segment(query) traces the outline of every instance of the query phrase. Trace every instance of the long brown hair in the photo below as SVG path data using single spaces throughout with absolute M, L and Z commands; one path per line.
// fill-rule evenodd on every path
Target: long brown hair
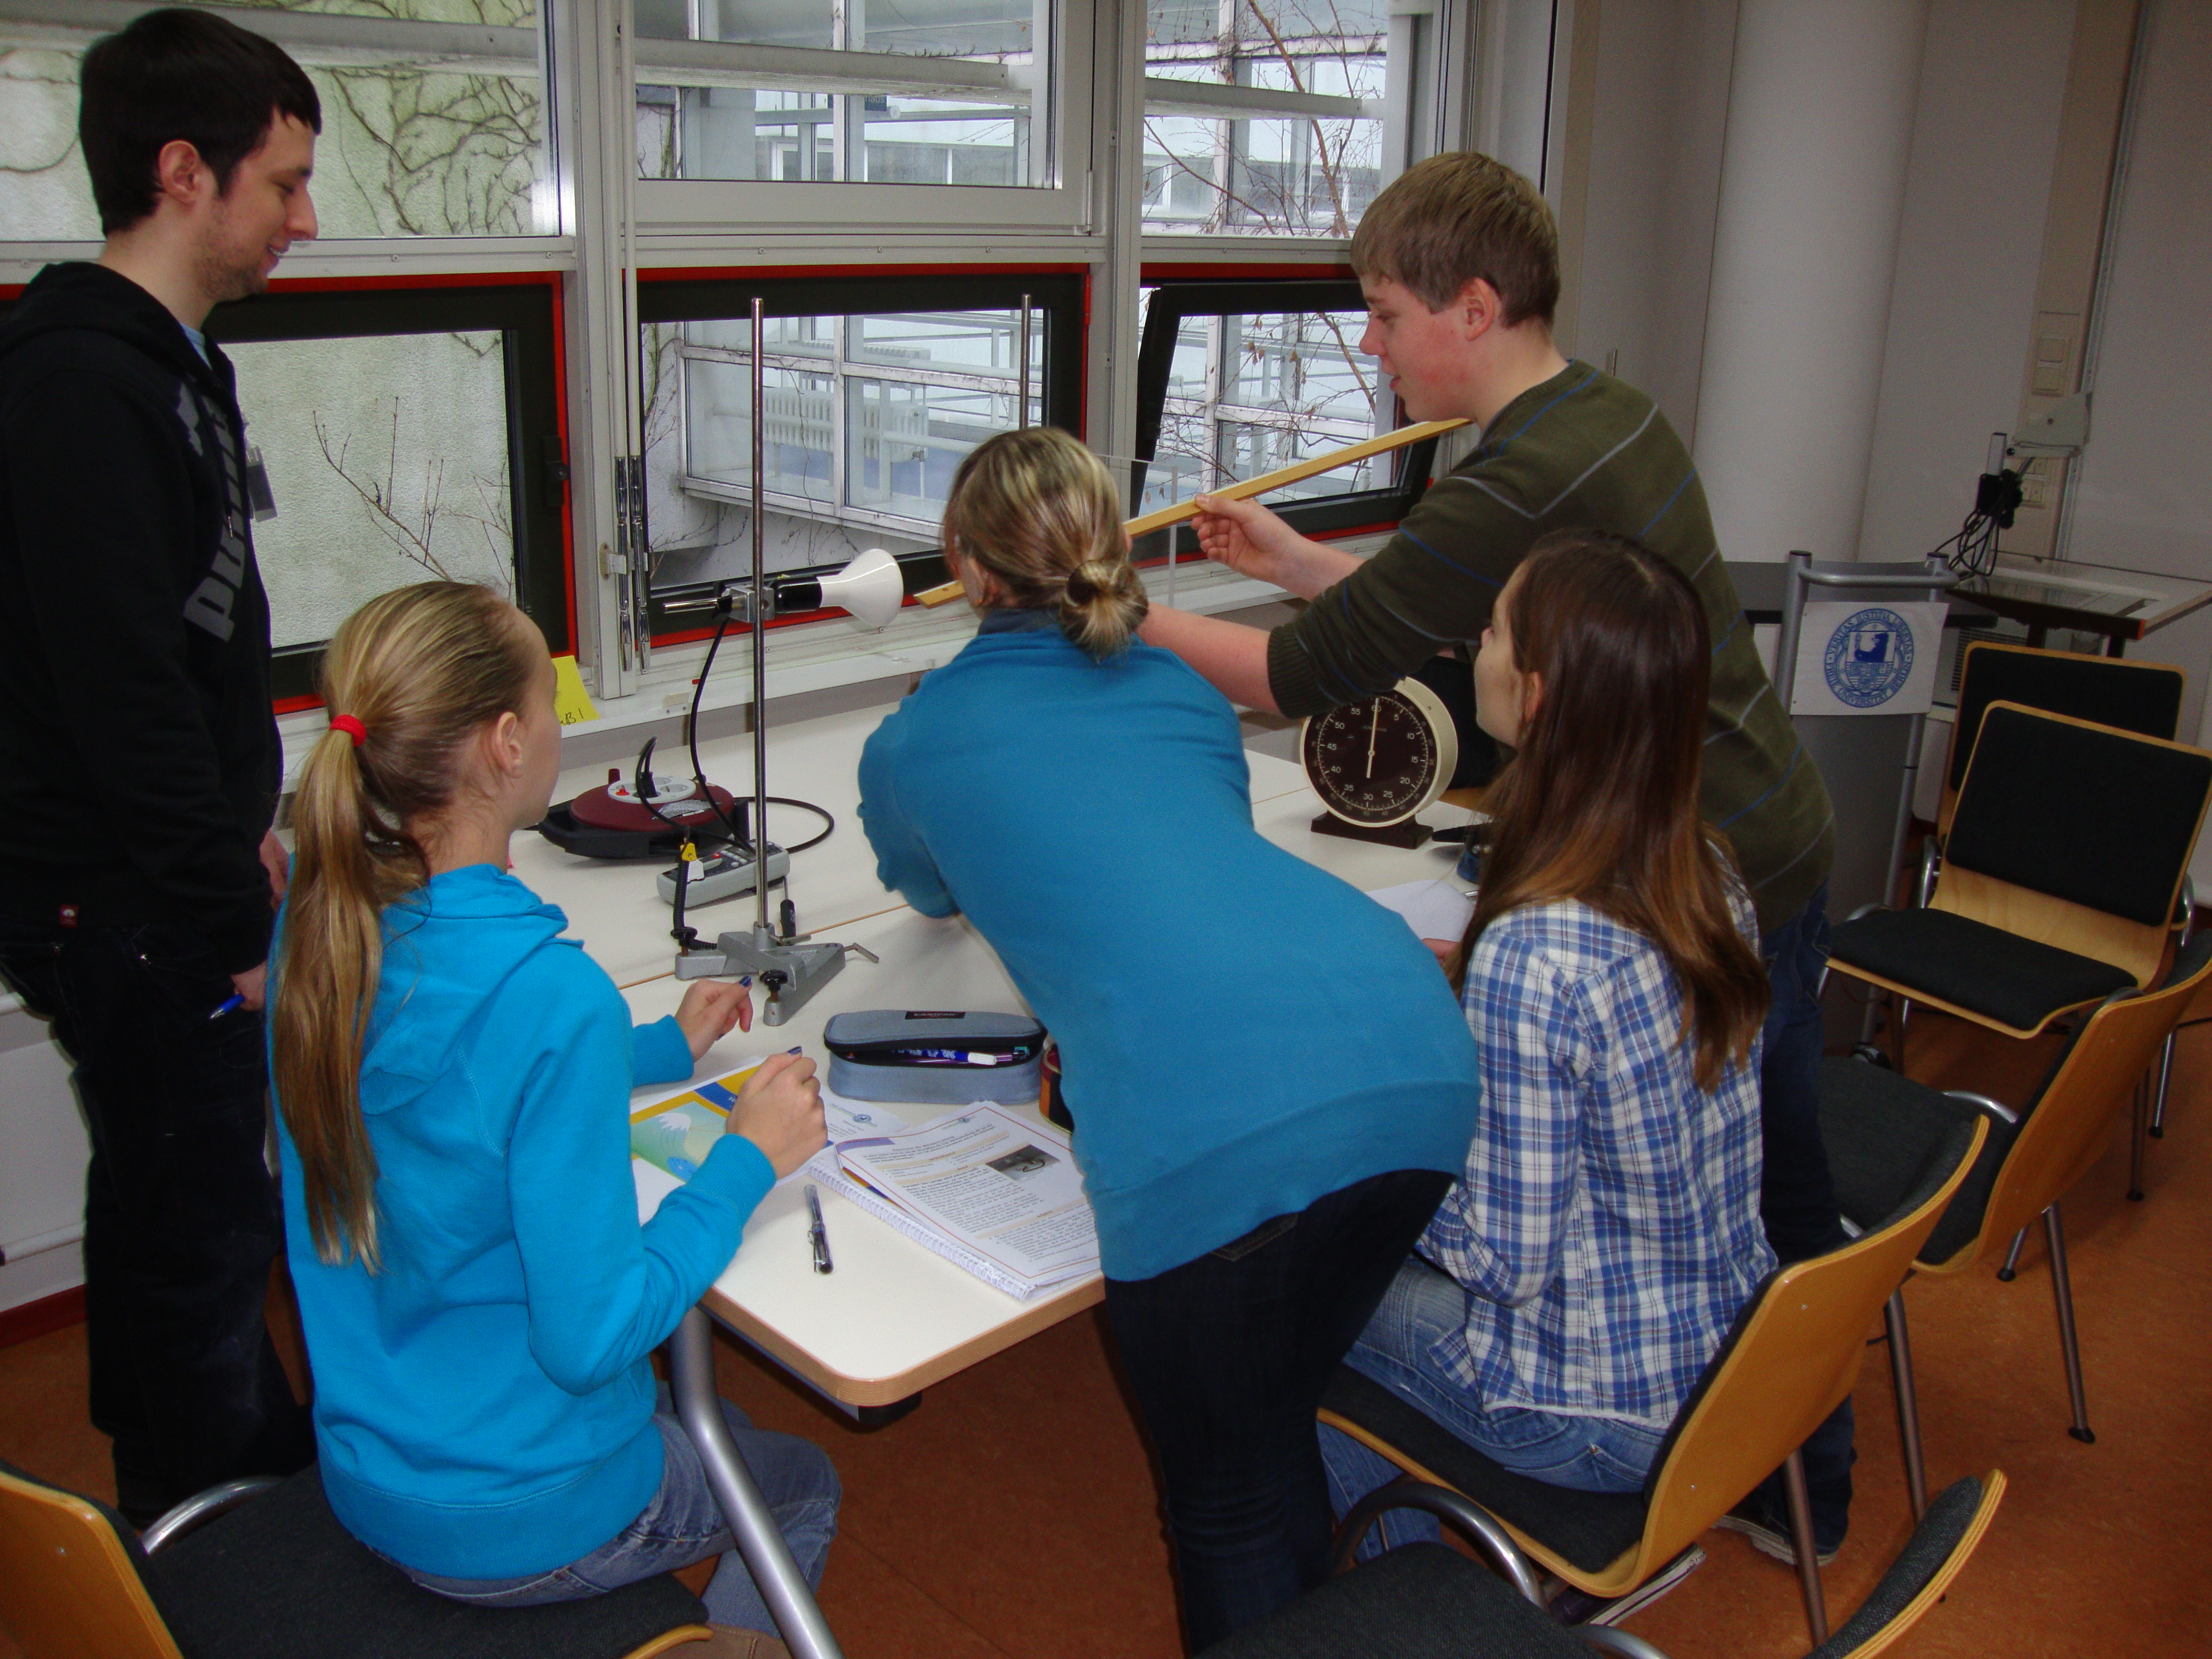
M 1578 899 L 1651 939 L 1674 969 L 1685 994 L 1681 1040 L 1692 1045 L 1698 1087 L 1711 1091 L 1729 1065 L 1745 1063 L 1766 1012 L 1770 989 L 1763 964 L 1731 917 L 1725 844 L 1701 822 L 1698 792 L 1710 683 L 1711 629 L 1697 592 L 1683 573 L 1627 538 L 1587 530 L 1550 533 L 1534 544 L 1502 599 L 1517 669 L 1540 677 L 1540 700 L 1485 804 L 1493 818 L 1476 908 L 1450 973 L 1461 986 L 1477 939 L 1493 921 L 1523 905 Z
M 1097 660 L 1125 650 L 1148 610 L 1142 583 L 1128 562 L 1121 505 L 1107 468 L 1079 441 L 1057 428 L 1037 427 L 1000 434 L 969 453 L 955 473 L 942 525 L 946 544 L 993 574 L 1016 608 L 1054 606 L 1063 633 Z
M 544 644 L 526 619 L 487 587 L 435 581 L 398 590 L 370 601 L 340 626 L 323 660 L 320 690 L 332 717 L 351 716 L 367 734 L 359 745 L 335 726 L 315 744 L 301 772 L 292 812 L 296 844 L 271 1013 L 274 1091 L 299 1156 L 309 1224 L 320 1259 L 336 1264 L 356 1255 L 372 1272 L 379 1266 L 374 1157 L 360 1108 L 359 1081 L 365 1035 L 381 975 L 383 909 L 429 882 L 428 857 L 408 825 L 448 808 L 458 788 L 463 747 L 501 713 L 521 713 Z

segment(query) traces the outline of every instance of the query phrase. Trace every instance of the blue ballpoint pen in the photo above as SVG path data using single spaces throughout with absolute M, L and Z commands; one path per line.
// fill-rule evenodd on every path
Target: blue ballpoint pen
M 814 1272 L 821 1275 L 833 1272 L 833 1264 L 817 1188 L 811 1182 L 803 1188 L 811 1219 L 809 1238 L 811 1246 Z
M 245 1006 L 242 994 L 234 993 L 213 1010 L 208 1018 L 211 1021 Z

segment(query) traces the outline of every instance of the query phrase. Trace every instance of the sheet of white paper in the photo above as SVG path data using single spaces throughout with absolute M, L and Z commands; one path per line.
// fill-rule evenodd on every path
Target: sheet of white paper
M 1453 878 L 1432 878 L 1371 890 L 1367 896 L 1401 916 L 1419 938 L 1456 940 L 1463 935 L 1474 908 L 1474 899 L 1468 884 Z
M 819 1179 L 823 1172 L 836 1170 L 836 1142 L 843 1139 L 898 1133 L 909 1127 L 909 1121 L 879 1103 L 849 1101 L 824 1088 L 822 1097 L 829 1139 L 821 1152 L 797 1170 L 778 1182 L 779 1186 L 810 1177 Z M 651 1218 L 663 1199 L 683 1183 L 657 1164 L 633 1157 L 633 1169 L 641 1224 Z M 665 1098 L 679 1098 L 698 1088 L 697 1079 L 665 1093 Z M 749 1069 L 759 1063 L 756 1059 L 733 1069 L 733 1073 Z

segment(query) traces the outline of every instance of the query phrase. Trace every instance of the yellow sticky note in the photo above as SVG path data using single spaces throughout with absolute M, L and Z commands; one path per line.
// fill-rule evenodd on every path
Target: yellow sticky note
M 600 716 L 582 681 L 574 656 L 562 655 L 552 658 L 556 677 L 555 706 L 557 717 L 563 726 L 595 720 Z

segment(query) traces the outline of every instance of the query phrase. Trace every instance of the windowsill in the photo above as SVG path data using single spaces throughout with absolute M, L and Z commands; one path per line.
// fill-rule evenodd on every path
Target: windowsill
M 766 685 L 770 700 L 884 681 L 908 681 L 949 660 L 975 635 L 975 617 L 967 606 L 952 604 L 935 610 L 909 605 L 881 632 L 864 635 L 840 618 L 771 630 Z M 695 641 L 656 651 L 637 691 L 619 698 L 595 698 L 600 718 L 566 728 L 563 748 L 572 752 L 599 748 L 610 735 L 680 719 L 690 708 L 694 683 L 708 643 Z M 1208 615 L 1270 604 L 1285 598 L 1283 590 L 1212 563 L 1187 562 L 1177 567 L 1172 602 L 1182 609 Z M 736 633 L 724 641 L 701 703 L 702 729 L 709 714 L 750 706 L 752 700 L 750 635 Z M 278 717 L 285 752 L 283 789 L 290 792 L 307 751 L 328 727 L 319 708 Z M 1148 592 L 1160 603 L 1170 602 L 1165 568 L 1144 569 Z M 1378 549 L 1388 535 L 1370 534 L 1332 544 L 1363 556 Z

